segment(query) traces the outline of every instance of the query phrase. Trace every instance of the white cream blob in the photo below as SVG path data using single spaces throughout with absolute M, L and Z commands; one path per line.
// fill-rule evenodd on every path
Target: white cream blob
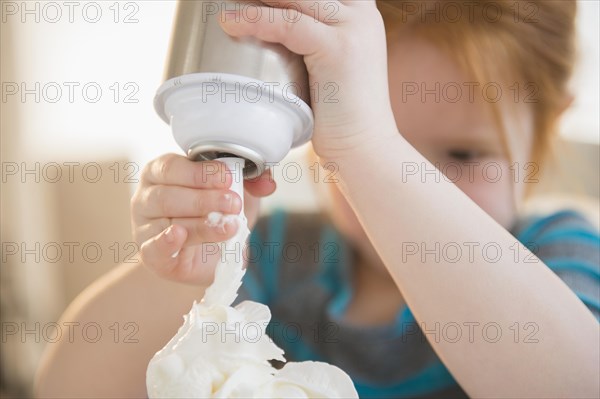
M 245 301 L 231 308 L 245 273 L 242 250 L 250 233 L 242 206 L 240 215 L 224 215 L 215 212 L 208 215 L 206 223 L 222 227 L 229 221 L 237 219 L 239 226 L 238 233 L 221 247 L 221 259 L 215 270 L 215 278 L 199 304 L 195 302 L 176 335 L 153 357 L 148 366 L 146 378 L 147 391 L 149 399 L 160 398 L 358 398 L 357 393 L 349 376 L 337 367 L 319 362 L 286 363 L 282 369 L 278 370 L 271 366 L 269 360 L 285 361 L 282 350 L 270 338 L 265 331 L 272 314 L 267 306 L 251 301 Z M 243 185 L 242 172 L 245 160 L 236 158 L 222 158 L 234 176 L 231 189 L 243 198 Z

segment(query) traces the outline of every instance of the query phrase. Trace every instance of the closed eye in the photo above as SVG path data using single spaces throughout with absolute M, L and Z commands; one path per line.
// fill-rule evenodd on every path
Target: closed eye
M 449 156 L 454 159 L 460 161 L 470 161 L 479 158 L 481 155 L 481 153 L 477 151 L 471 150 L 450 150 L 448 153 Z

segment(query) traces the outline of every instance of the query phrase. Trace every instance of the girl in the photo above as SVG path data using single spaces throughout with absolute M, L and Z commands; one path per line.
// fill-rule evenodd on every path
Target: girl
M 571 101 L 566 86 L 573 64 L 575 2 L 562 1 L 387 2 L 335 1 L 292 3 L 303 15 L 293 19 L 264 11 L 264 19 L 249 22 L 231 13 L 222 16 L 226 33 L 280 43 L 304 56 L 312 85 L 336 84 L 336 101 L 311 100 L 316 122 L 312 145 L 320 163 L 333 170 L 336 183 L 328 184 L 332 199 L 327 216 L 275 214 L 256 223 L 259 198 L 274 192 L 275 184 L 268 173 L 245 186 L 246 213 L 253 230 L 248 270 L 239 300 L 248 298 L 268 304 L 274 312 L 270 335 L 285 350 L 288 360 L 320 359 L 335 364 L 349 373 L 362 397 L 599 397 L 599 234 L 575 211 L 526 219 L 518 211 L 560 115 Z M 172 153 L 149 163 L 131 204 L 133 234 L 140 247 L 140 264 L 120 268 L 88 289 L 67 311 L 63 320 L 81 323 L 134 323 L 137 343 L 63 341 L 51 347 L 39 372 L 38 394 L 56 396 L 145 396 L 145 369 L 150 358 L 175 333 L 193 300 L 199 300 L 211 279 L 218 255 L 203 253 L 203 243 L 223 241 L 235 235 L 236 223 L 215 229 L 204 222 L 211 211 L 239 214 L 241 199 L 229 190 L 231 178 L 221 163 L 195 163 Z M 290 242 L 302 250 L 293 260 L 283 249 Z M 274 7 L 289 7 L 291 1 L 279 0 Z

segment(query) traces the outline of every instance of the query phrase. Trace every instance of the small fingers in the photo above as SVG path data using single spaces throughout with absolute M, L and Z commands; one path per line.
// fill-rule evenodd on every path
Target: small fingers
M 149 219 L 161 218 L 165 217 L 172 218 L 183 218 L 205 216 L 214 211 L 230 214 L 237 214 L 241 211 L 242 205 L 242 201 L 238 194 L 230 190 L 201 190 L 178 186 L 154 185 L 147 188 L 139 201 L 138 214 L 144 218 Z
M 236 234 L 238 227 L 238 223 L 235 217 L 226 217 L 223 221 L 213 220 L 217 218 L 205 217 L 197 218 L 175 218 L 170 220 L 173 226 L 177 226 L 178 229 L 184 229 L 186 233 L 186 238 L 181 247 L 186 247 L 201 245 L 205 243 L 217 243 L 225 241 L 231 238 Z M 150 241 L 167 230 L 164 226 L 170 222 L 164 218 L 154 220 L 147 224 L 140 226 L 137 231 L 137 235 L 143 243 L 146 240 Z
M 257 19 L 253 20 L 242 18 L 239 14 L 227 12 L 219 19 L 222 27 L 228 34 L 236 37 L 243 36 L 252 36 L 267 42 L 280 43 L 293 52 L 302 55 L 310 55 L 333 47 L 334 42 L 324 47 L 324 40 L 334 40 L 336 35 L 333 27 L 319 22 L 314 19 L 302 14 L 294 18 L 279 12 L 273 13 L 270 7 L 259 7 L 261 10 Z
M 175 185 L 193 188 L 218 189 L 229 188 L 231 185 L 232 177 L 225 164 L 215 161 L 207 161 L 201 162 L 193 161 L 183 156 L 175 154 L 166 154 L 150 162 L 145 168 L 141 176 L 142 182 L 147 184 L 162 185 Z
M 270 168 L 257 178 L 246 180 L 244 186 L 248 193 L 256 197 L 264 197 L 270 195 L 274 192 L 276 188 L 276 184 L 272 176 Z
M 161 275 L 168 275 L 178 264 L 180 260 L 177 255 L 181 250 L 184 243 L 187 237 L 187 231 L 180 226 L 172 225 L 159 234 L 143 243 L 140 248 L 140 255 L 144 264 L 156 272 Z

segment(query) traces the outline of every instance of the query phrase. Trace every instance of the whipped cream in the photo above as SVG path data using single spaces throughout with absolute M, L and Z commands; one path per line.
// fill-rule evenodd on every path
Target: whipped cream
M 276 345 L 265 332 L 271 316 L 268 306 L 252 301 L 244 301 L 232 308 L 245 272 L 243 265 L 242 250 L 249 234 L 247 223 L 242 206 L 241 215 L 227 216 L 214 212 L 207 216 L 207 223 L 217 226 L 222 226 L 233 217 L 239 221 L 239 229 L 235 236 L 223 244 L 221 250 L 222 256 L 215 270 L 214 282 L 206 290 L 202 302 L 193 304 L 177 334 L 153 357 L 148 366 L 146 378 L 147 390 L 149 398 L 357 398 L 357 393 L 349 376 L 337 367 L 321 362 L 286 363 L 280 371 L 271 366 L 270 359 L 285 362 L 283 350 Z M 243 180 L 241 174 L 245 160 L 236 158 L 221 158 L 233 174 L 232 190 L 243 198 Z

